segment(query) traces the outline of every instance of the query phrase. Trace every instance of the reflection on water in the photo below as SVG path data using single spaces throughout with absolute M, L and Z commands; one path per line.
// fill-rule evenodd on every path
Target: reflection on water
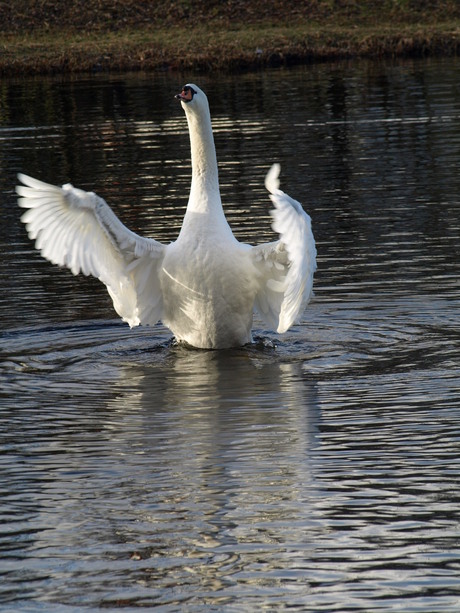
M 136 364 L 137 348 L 116 350 L 117 344 L 92 348 L 106 356 L 103 364 L 63 364 L 61 371 L 47 369 L 46 378 L 48 389 L 38 426 L 35 407 L 28 403 L 27 390 L 16 389 L 16 398 L 25 408 L 11 411 L 12 430 L 5 444 L 10 450 L 3 462 L 6 470 L 2 484 L 6 502 L 18 518 L 7 517 L 14 533 L 20 533 L 25 521 L 33 522 L 27 533 L 4 549 L 7 565 L 3 572 L 11 586 L 23 576 L 21 597 L 86 604 L 181 602 L 196 598 L 181 592 L 192 586 L 216 592 L 216 603 L 232 601 L 245 584 L 251 594 L 260 572 L 260 558 L 272 554 L 281 566 L 288 568 L 292 557 L 277 540 L 289 533 L 294 544 L 312 522 L 299 501 L 315 486 L 308 456 L 315 439 L 319 419 L 315 385 L 302 382 L 300 363 L 278 362 L 272 349 L 251 348 L 224 352 L 199 352 L 159 345 L 145 349 Z M 82 328 L 76 343 L 86 336 L 89 342 L 93 331 Z M 88 581 L 96 581 L 91 593 L 81 597 Z M 16 365 L 39 379 L 32 365 Z M 61 594 L 63 582 L 71 582 L 65 595 Z M 85 380 L 85 386 L 72 390 L 78 380 Z
M 255 345 L 231 351 L 194 351 L 175 346 L 163 326 L 131 330 L 115 320 L 109 299 L 100 283 L 52 267 L 35 253 L 21 225 L 12 189 L 19 169 L 52 182 L 71 182 L 104 195 L 130 229 L 166 242 L 176 238 L 189 189 L 189 148 L 184 115 L 172 97 L 184 81 L 167 76 L 96 77 L 82 81 L 39 80 L 3 82 L 0 91 L 0 178 L 2 223 L 0 227 L 0 492 L 0 609 L 36 611 L 152 607 L 167 611 L 291 609 L 302 611 L 457 611 L 460 606 L 459 502 L 460 304 L 458 293 L 460 91 L 458 60 L 388 65 L 361 63 L 322 66 L 218 78 L 192 77 L 208 92 L 213 112 L 224 204 L 237 238 L 254 243 L 272 239 L 263 176 L 273 160 L 281 161 L 285 189 L 305 204 L 313 219 L 319 254 L 316 297 L 300 324 L 282 338 L 259 328 L 260 340 Z

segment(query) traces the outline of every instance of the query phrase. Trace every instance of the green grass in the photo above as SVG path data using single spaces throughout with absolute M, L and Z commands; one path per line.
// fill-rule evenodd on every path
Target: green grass
M 186 17 L 191 3 L 185 0 L 161 4 L 129 0 L 124 3 L 119 0 L 89 0 L 73 4 L 70 13 L 51 13 L 40 20 L 35 16 L 28 28 L 26 13 L 9 14 L 11 28 L 1 21 L 4 4 L 0 6 L 0 74 L 70 73 L 105 70 L 220 70 L 233 71 L 275 65 L 286 65 L 321 60 L 355 57 L 383 57 L 457 54 L 460 49 L 460 10 L 454 2 L 435 0 L 436 9 L 422 10 L 423 6 L 434 5 L 420 0 L 374 0 L 311 0 L 309 9 L 294 15 L 289 13 L 282 20 L 270 12 L 278 0 L 268 0 L 260 5 L 260 14 L 252 9 L 259 3 L 235 3 L 234 15 L 228 8 L 233 3 L 195 2 L 201 8 L 192 21 Z M 148 20 L 141 10 L 154 6 L 166 6 L 161 15 L 152 14 Z M 32 4 L 45 12 L 53 8 L 53 0 L 35 0 Z M 87 27 L 81 25 L 93 15 Z M 246 13 L 236 9 L 246 7 Z M 112 13 L 106 13 L 110 4 Z

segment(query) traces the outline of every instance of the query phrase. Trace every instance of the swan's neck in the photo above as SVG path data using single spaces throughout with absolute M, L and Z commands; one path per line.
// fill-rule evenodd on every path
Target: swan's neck
M 210 115 L 208 109 L 204 112 L 199 114 L 191 113 L 187 114 L 191 146 L 192 170 L 192 180 L 188 211 L 204 213 L 213 212 L 222 213 L 222 208 L 219 187 L 217 161 Z

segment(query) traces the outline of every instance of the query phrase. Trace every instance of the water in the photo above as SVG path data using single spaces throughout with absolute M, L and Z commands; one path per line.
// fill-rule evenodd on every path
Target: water
M 99 76 L 76 80 L 40 79 L 3 81 L 0 91 L 1 286 L 0 441 L 0 611 L 63 611 L 154 608 L 163 611 L 440 611 L 460 609 L 460 435 L 459 250 L 460 61 L 450 59 L 396 64 L 350 63 L 236 76 Z M 282 186 L 305 205 L 312 218 L 319 254 L 315 299 L 299 324 L 279 339 L 256 319 L 256 344 L 229 351 L 197 351 L 174 346 L 165 327 L 129 329 L 116 318 L 105 290 L 95 279 L 74 276 L 43 261 L 26 237 L 12 190 L 18 170 L 58 184 L 69 181 L 102 194 L 130 229 L 168 243 L 178 235 L 190 181 L 188 138 L 183 114 L 173 96 L 185 81 L 197 81 L 210 96 L 226 213 L 238 239 L 254 243 L 272 239 L 263 176 L 273 160 L 282 163 Z

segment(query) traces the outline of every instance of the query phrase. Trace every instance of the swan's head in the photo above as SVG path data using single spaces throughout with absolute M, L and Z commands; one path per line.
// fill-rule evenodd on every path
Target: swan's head
M 179 100 L 180 100 L 183 108 L 186 112 L 193 111 L 191 110 L 198 111 L 209 110 L 208 101 L 204 92 L 196 85 L 189 83 L 184 85 L 181 92 L 174 97 Z

